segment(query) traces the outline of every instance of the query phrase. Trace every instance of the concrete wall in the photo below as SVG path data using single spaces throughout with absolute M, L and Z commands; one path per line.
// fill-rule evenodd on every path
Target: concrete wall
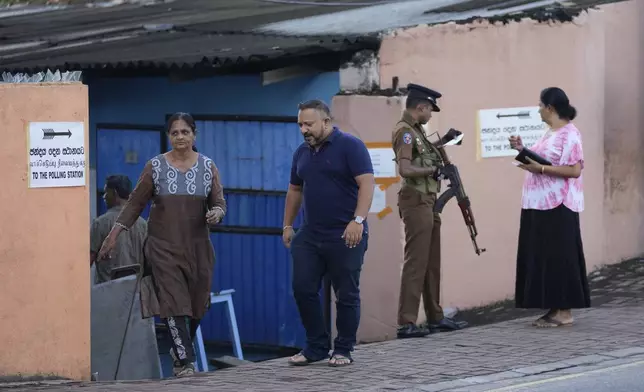
M 361 321 L 358 335 L 359 341 L 378 341 L 396 337 L 396 313 L 400 284 L 399 279 L 402 269 L 402 250 L 405 242 L 396 203 L 399 186 L 391 185 L 385 190 L 387 205 L 394 210 L 380 219 L 377 214 L 370 213 L 368 217 L 369 223 L 369 248 L 367 252 L 360 281 L 361 291 Z M 358 96 L 337 96 L 333 100 L 332 109 L 333 116 L 337 124 L 343 131 L 352 133 L 368 143 L 391 142 L 391 129 L 401 113 L 401 98 L 395 98 Z
M 584 177 L 586 208 L 581 220 L 588 270 L 643 253 L 641 216 L 644 181 L 641 151 L 643 142 L 640 134 L 642 77 L 641 28 L 644 3 L 628 2 L 609 6 L 580 16 L 572 23 L 539 24 L 530 20 L 500 25 L 481 23 L 462 25 L 449 24 L 431 27 L 423 26 L 395 32 L 384 39 L 379 55 L 381 88 L 390 88 L 393 77 L 398 76 L 402 86 L 410 82 L 426 85 L 444 94 L 440 100 L 443 110 L 432 119 L 430 130 L 447 131 L 451 126 L 465 132 L 464 145 L 448 148 L 447 152 L 460 169 L 479 228 L 479 245 L 489 250 L 479 257 L 474 253 L 460 211 L 453 201 L 443 213 L 443 239 L 442 302 L 444 306 L 473 307 L 513 296 L 521 190 L 524 172 L 511 165 L 512 157 L 476 159 L 476 114 L 479 109 L 528 106 L 537 106 L 541 89 L 557 85 L 567 92 L 579 115 L 575 122 L 582 133 L 586 162 Z M 373 235 L 363 274 L 363 318 L 359 339 L 369 341 L 391 337 L 395 323 L 404 242 L 399 216 L 395 212 L 380 220 L 370 217 Z M 398 98 L 355 96 L 337 96 L 333 108 L 338 121 L 368 142 L 390 142 L 392 128 L 400 114 Z M 396 185 L 386 192 L 388 205 L 397 211 Z
M 34 121 L 84 121 L 87 141 L 88 103 L 87 87 L 80 84 L 60 85 L 36 84 L 0 84 L 0 118 L 4 134 L 0 157 L 4 169 L 2 190 L 0 197 L 2 216 L 0 223 L 0 299 L 0 311 L 3 321 L 3 348 L 0 352 L 0 377 L 23 376 L 54 376 L 86 380 L 90 378 L 90 332 L 89 247 L 87 234 L 89 217 L 89 187 L 29 189 L 27 183 L 28 162 L 27 135 L 28 123 Z
M 136 276 L 131 275 L 126 277 L 91 286 L 91 308 L 92 312 L 91 327 L 92 340 L 91 355 L 91 370 L 93 374 L 98 373 L 98 381 L 157 379 L 162 378 L 162 372 L 155 330 L 155 318 L 143 319 L 139 291 L 132 300 L 133 291 L 138 288 Z M 125 338 L 122 353 L 120 347 Z M 126 331 L 129 316 L 129 325 Z
M 644 148 L 644 136 L 641 131 L 644 124 L 644 37 L 644 2 L 639 1 L 604 6 L 605 34 L 605 105 L 603 109 L 604 115 L 604 214 L 605 234 L 604 245 L 607 262 L 631 257 L 643 251 L 644 225 L 644 175 L 644 156 L 641 152 Z

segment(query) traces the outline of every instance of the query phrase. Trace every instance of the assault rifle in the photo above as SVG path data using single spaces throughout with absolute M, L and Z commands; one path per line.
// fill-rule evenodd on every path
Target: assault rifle
M 450 129 L 445 137 L 440 137 L 440 142 L 435 145 L 439 152 L 443 161 L 443 167 L 440 168 L 440 177 L 449 180 L 448 189 L 444 191 L 436 201 L 434 207 L 434 212 L 441 213 L 449 200 L 455 197 L 460 208 L 466 225 L 469 231 L 470 235 L 476 254 L 479 255 L 487 250 L 478 246 L 476 239 L 478 233 L 473 215 L 469 198 L 466 193 L 457 167 L 450 161 L 444 149 L 445 145 L 451 141 L 457 139 L 460 135 L 461 139 L 463 134 L 457 135 L 458 131 Z M 459 140 L 458 142 L 454 144 L 460 144 Z

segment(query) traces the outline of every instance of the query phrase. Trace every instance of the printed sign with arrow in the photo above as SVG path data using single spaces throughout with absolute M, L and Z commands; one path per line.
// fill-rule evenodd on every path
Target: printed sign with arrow
M 60 136 L 66 136 L 71 139 L 72 134 L 69 128 L 67 132 L 57 132 L 53 129 L 42 129 L 43 133 L 43 140 L 52 139 L 55 137 Z
M 86 162 L 87 158 L 85 140 L 85 122 L 29 122 L 28 135 L 28 162 L 29 166 L 28 177 L 28 188 L 81 187 L 88 185 Z
M 520 112 L 512 114 L 505 114 L 497 113 L 496 117 L 500 119 L 500 118 L 509 117 L 517 117 L 523 119 L 530 119 L 530 111 L 520 111 Z
M 547 127 L 540 117 L 538 106 L 520 106 L 516 107 L 481 109 L 477 111 L 477 125 L 479 136 L 479 149 L 481 158 L 506 157 L 516 156 L 516 151 L 510 148 L 508 137 L 512 135 L 520 135 L 526 147 L 530 148 L 532 144 L 541 138 Z

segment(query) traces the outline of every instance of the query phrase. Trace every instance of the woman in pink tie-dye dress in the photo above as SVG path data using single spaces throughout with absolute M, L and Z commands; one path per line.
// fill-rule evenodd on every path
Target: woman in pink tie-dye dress
M 527 171 L 523 187 L 522 204 L 516 272 L 515 303 L 518 308 L 533 308 L 548 309 L 547 313 L 532 324 L 537 327 L 553 327 L 573 325 L 572 308 L 590 308 L 590 296 L 578 214 L 584 209 L 583 176 L 584 163 L 581 134 L 572 122 L 576 115 L 576 111 L 563 90 L 553 87 L 542 91 L 540 99 L 540 116 L 550 128 L 530 149 L 550 161 L 553 166 L 544 166 L 534 162 L 518 166 Z M 510 145 L 520 152 L 524 148 L 520 137 L 510 137 Z

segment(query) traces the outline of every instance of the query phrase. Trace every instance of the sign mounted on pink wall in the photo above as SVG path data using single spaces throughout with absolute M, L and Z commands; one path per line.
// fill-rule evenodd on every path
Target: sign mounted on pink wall
M 386 189 L 390 186 L 400 181 L 397 170 L 393 148 L 390 142 L 367 142 L 365 144 L 368 149 L 374 170 L 375 184 L 372 202 L 369 213 L 377 215 L 379 219 L 382 219 L 394 210 L 387 205 L 386 194 Z
M 28 126 L 28 160 L 29 164 L 28 177 L 29 188 L 66 187 L 86 186 L 86 163 L 84 122 L 30 122 Z
M 508 140 L 509 136 L 521 136 L 525 146 L 529 148 L 545 134 L 546 126 L 541 119 L 539 112 L 539 106 L 533 107 L 521 107 L 494 109 L 487 109 L 478 111 L 477 123 L 479 143 L 478 154 L 480 158 L 503 157 L 516 155 L 516 151 L 511 149 Z

